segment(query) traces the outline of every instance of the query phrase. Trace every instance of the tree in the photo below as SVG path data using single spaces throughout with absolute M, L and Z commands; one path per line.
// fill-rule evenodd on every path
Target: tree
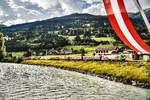
M 81 58 L 83 61 L 83 56 L 85 56 L 85 50 L 84 49 L 80 49 L 81 53 Z
M 73 39 L 75 40 L 73 40 L 75 45 L 76 45 L 80 44 L 81 40 L 80 36 L 78 35 Z
M 6 51 L 5 44 L 4 46 L 5 41 L 3 37 L 3 34 L 1 32 L 2 28 L 0 28 L 0 60 L 4 58 L 6 55 Z
M 85 32 L 84 32 L 83 36 L 84 38 L 92 36 L 91 35 L 91 31 L 87 31 Z

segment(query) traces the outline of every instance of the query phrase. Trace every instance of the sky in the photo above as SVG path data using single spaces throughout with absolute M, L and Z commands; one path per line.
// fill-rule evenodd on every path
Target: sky
M 0 0 L 0 24 L 4 24 L 10 26 L 10 25 L 19 24 L 23 23 L 36 21 L 43 20 L 55 17 L 58 17 L 71 14 L 74 13 L 87 13 L 95 15 L 106 15 L 106 14 L 102 0 Z M 137 10 L 134 4 L 133 0 L 124 0 L 126 7 L 129 12 L 136 12 Z M 143 8 L 143 9 L 150 8 L 150 0 L 139 0 Z

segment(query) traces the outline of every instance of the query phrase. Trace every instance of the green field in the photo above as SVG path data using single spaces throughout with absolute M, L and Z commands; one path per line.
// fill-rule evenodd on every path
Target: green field
M 18 56 L 23 56 L 26 52 L 8 52 L 8 54 L 9 54 L 13 53 L 12 54 L 13 57 Z
M 84 49 L 88 50 L 86 49 L 91 49 L 91 46 L 87 45 L 74 45 L 76 46 L 72 45 L 67 46 L 63 47 L 64 48 L 76 50 Z
M 92 39 L 99 42 L 104 41 L 116 42 L 116 40 L 112 37 L 99 37 L 91 36 L 91 40 Z M 68 38 L 70 41 L 74 41 L 72 40 L 76 37 L 74 36 L 62 36 Z M 83 36 L 84 35 L 80 35 L 81 39 Z
M 115 45 L 111 44 L 108 44 L 106 45 L 100 45 L 96 46 L 84 45 L 70 45 L 62 47 L 61 49 L 65 48 L 68 49 L 72 49 L 77 51 L 81 51 L 79 50 L 84 49 L 86 53 L 85 55 L 88 56 L 92 55 L 95 51 L 95 49 L 99 48 L 100 47 L 110 47 Z M 115 42 L 116 40 L 114 38 L 110 37 L 104 37 L 96 38 L 95 36 L 91 36 L 91 38 L 99 42 L 104 41 L 108 41 Z M 70 41 L 74 41 L 72 40 L 76 37 L 74 36 L 62 36 L 68 38 Z M 64 56 L 64 55 L 49 55 L 46 57 L 59 57 Z M 78 56 L 82 54 L 73 54 L 71 55 L 65 55 L 67 56 Z M 37 56 L 40 57 L 44 57 L 46 56 Z M 83 36 L 84 35 L 79 36 L 82 38 Z
M 144 40 L 144 42 L 149 43 L 150 43 L 150 40 Z
M 71 49 L 79 51 L 82 49 L 84 49 L 86 53 L 85 55 L 89 56 L 90 55 L 91 55 L 96 51 L 94 50 L 100 47 L 110 47 L 114 45 L 110 44 L 108 45 L 102 45 L 96 46 L 82 45 L 77 45 L 73 46 L 73 45 L 62 47 L 64 48 Z
M 94 53 L 96 48 L 103 47 L 109 47 L 114 45 L 110 44 L 111 45 L 103 45 L 95 46 L 81 45 L 74 45 L 76 46 L 72 45 L 61 47 L 64 48 L 71 49 L 79 51 L 82 49 L 84 49 L 86 53 L 85 52 L 85 56 L 90 56 Z M 41 56 L 31 56 L 34 57 L 56 57 L 69 56 L 81 56 L 81 54 L 70 54 L 68 55 L 55 55 Z
M 116 42 L 116 40 L 112 37 L 100 37 L 98 38 L 94 36 L 92 36 L 92 40 L 93 38 L 94 40 L 99 42 L 104 41 Z

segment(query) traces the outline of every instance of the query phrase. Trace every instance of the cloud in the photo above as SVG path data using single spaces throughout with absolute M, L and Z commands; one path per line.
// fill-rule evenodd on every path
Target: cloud
M 15 20 L 11 20 L 13 21 L 9 20 L 4 23 L 5 24 L 7 25 L 18 24 L 27 22 L 23 19 L 17 19 Z
M 138 10 L 133 0 L 124 0 L 124 2 L 128 12 L 138 12 Z M 150 0 L 139 0 L 140 3 L 143 9 L 145 9 L 150 8 Z
M 143 8 L 144 9 L 150 8 L 150 0 L 146 0 L 142 1 L 144 0 L 139 0 L 139 1 Z
M 64 12 L 62 13 L 66 15 L 67 13 L 67 15 L 73 13 L 78 13 L 76 12 L 81 13 L 82 12 L 82 8 L 85 2 L 84 2 L 80 0 L 59 0 L 59 2 L 63 11 Z
M 0 16 L 3 16 L 4 14 L 2 10 L 0 8 Z
M 37 4 L 37 6 L 46 10 L 50 8 L 52 8 L 58 5 L 58 0 L 21 0 L 21 2 L 27 2 L 31 3 L 31 4 L 36 6 Z
M 102 4 L 95 4 L 97 5 L 92 5 L 86 9 L 83 10 L 83 13 L 87 13 L 95 15 L 106 15 L 105 8 L 104 10 L 104 5 Z
M 43 20 L 48 19 L 53 17 L 57 17 L 67 15 L 74 13 L 87 13 L 97 15 L 104 15 L 106 14 L 102 0 L 0 0 L 0 22 L 9 25 L 21 23 L 33 21 L 38 20 Z M 133 0 L 124 0 L 125 2 L 126 8 L 127 6 L 128 11 L 133 12 L 137 11 L 136 6 L 135 8 Z M 146 8 L 150 8 L 150 0 L 139 0 L 144 9 Z
M 86 0 L 87 3 L 91 4 L 95 2 L 102 2 L 99 0 Z
M 0 14 L 0 16 L 4 22 L 5 24 L 10 25 L 18 23 L 24 23 L 26 21 L 33 20 L 31 19 L 42 20 L 47 19 L 49 18 L 62 16 L 67 15 L 74 13 L 82 13 L 82 8 L 85 4 L 86 6 L 86 2 L 85 2 L 81 0 L 1 0 L 0 3 L 1 8 L 2 6 L 2 11 L 6 13 L 4 15 L 1 11 Z M 8 16 L 3 16 L 6 14 Z M 21 19 L 23 20 L 20 20 Z

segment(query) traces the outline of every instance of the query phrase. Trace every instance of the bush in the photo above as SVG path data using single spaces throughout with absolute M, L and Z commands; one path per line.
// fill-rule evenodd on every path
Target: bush
M 149 62 L 150 62 L 150 58 L 146 61 Z
M 21 63 L 23 61 L 21 57 L 6 57 L 0 60 L 2 62 L 6 62 L 17 63 Z

